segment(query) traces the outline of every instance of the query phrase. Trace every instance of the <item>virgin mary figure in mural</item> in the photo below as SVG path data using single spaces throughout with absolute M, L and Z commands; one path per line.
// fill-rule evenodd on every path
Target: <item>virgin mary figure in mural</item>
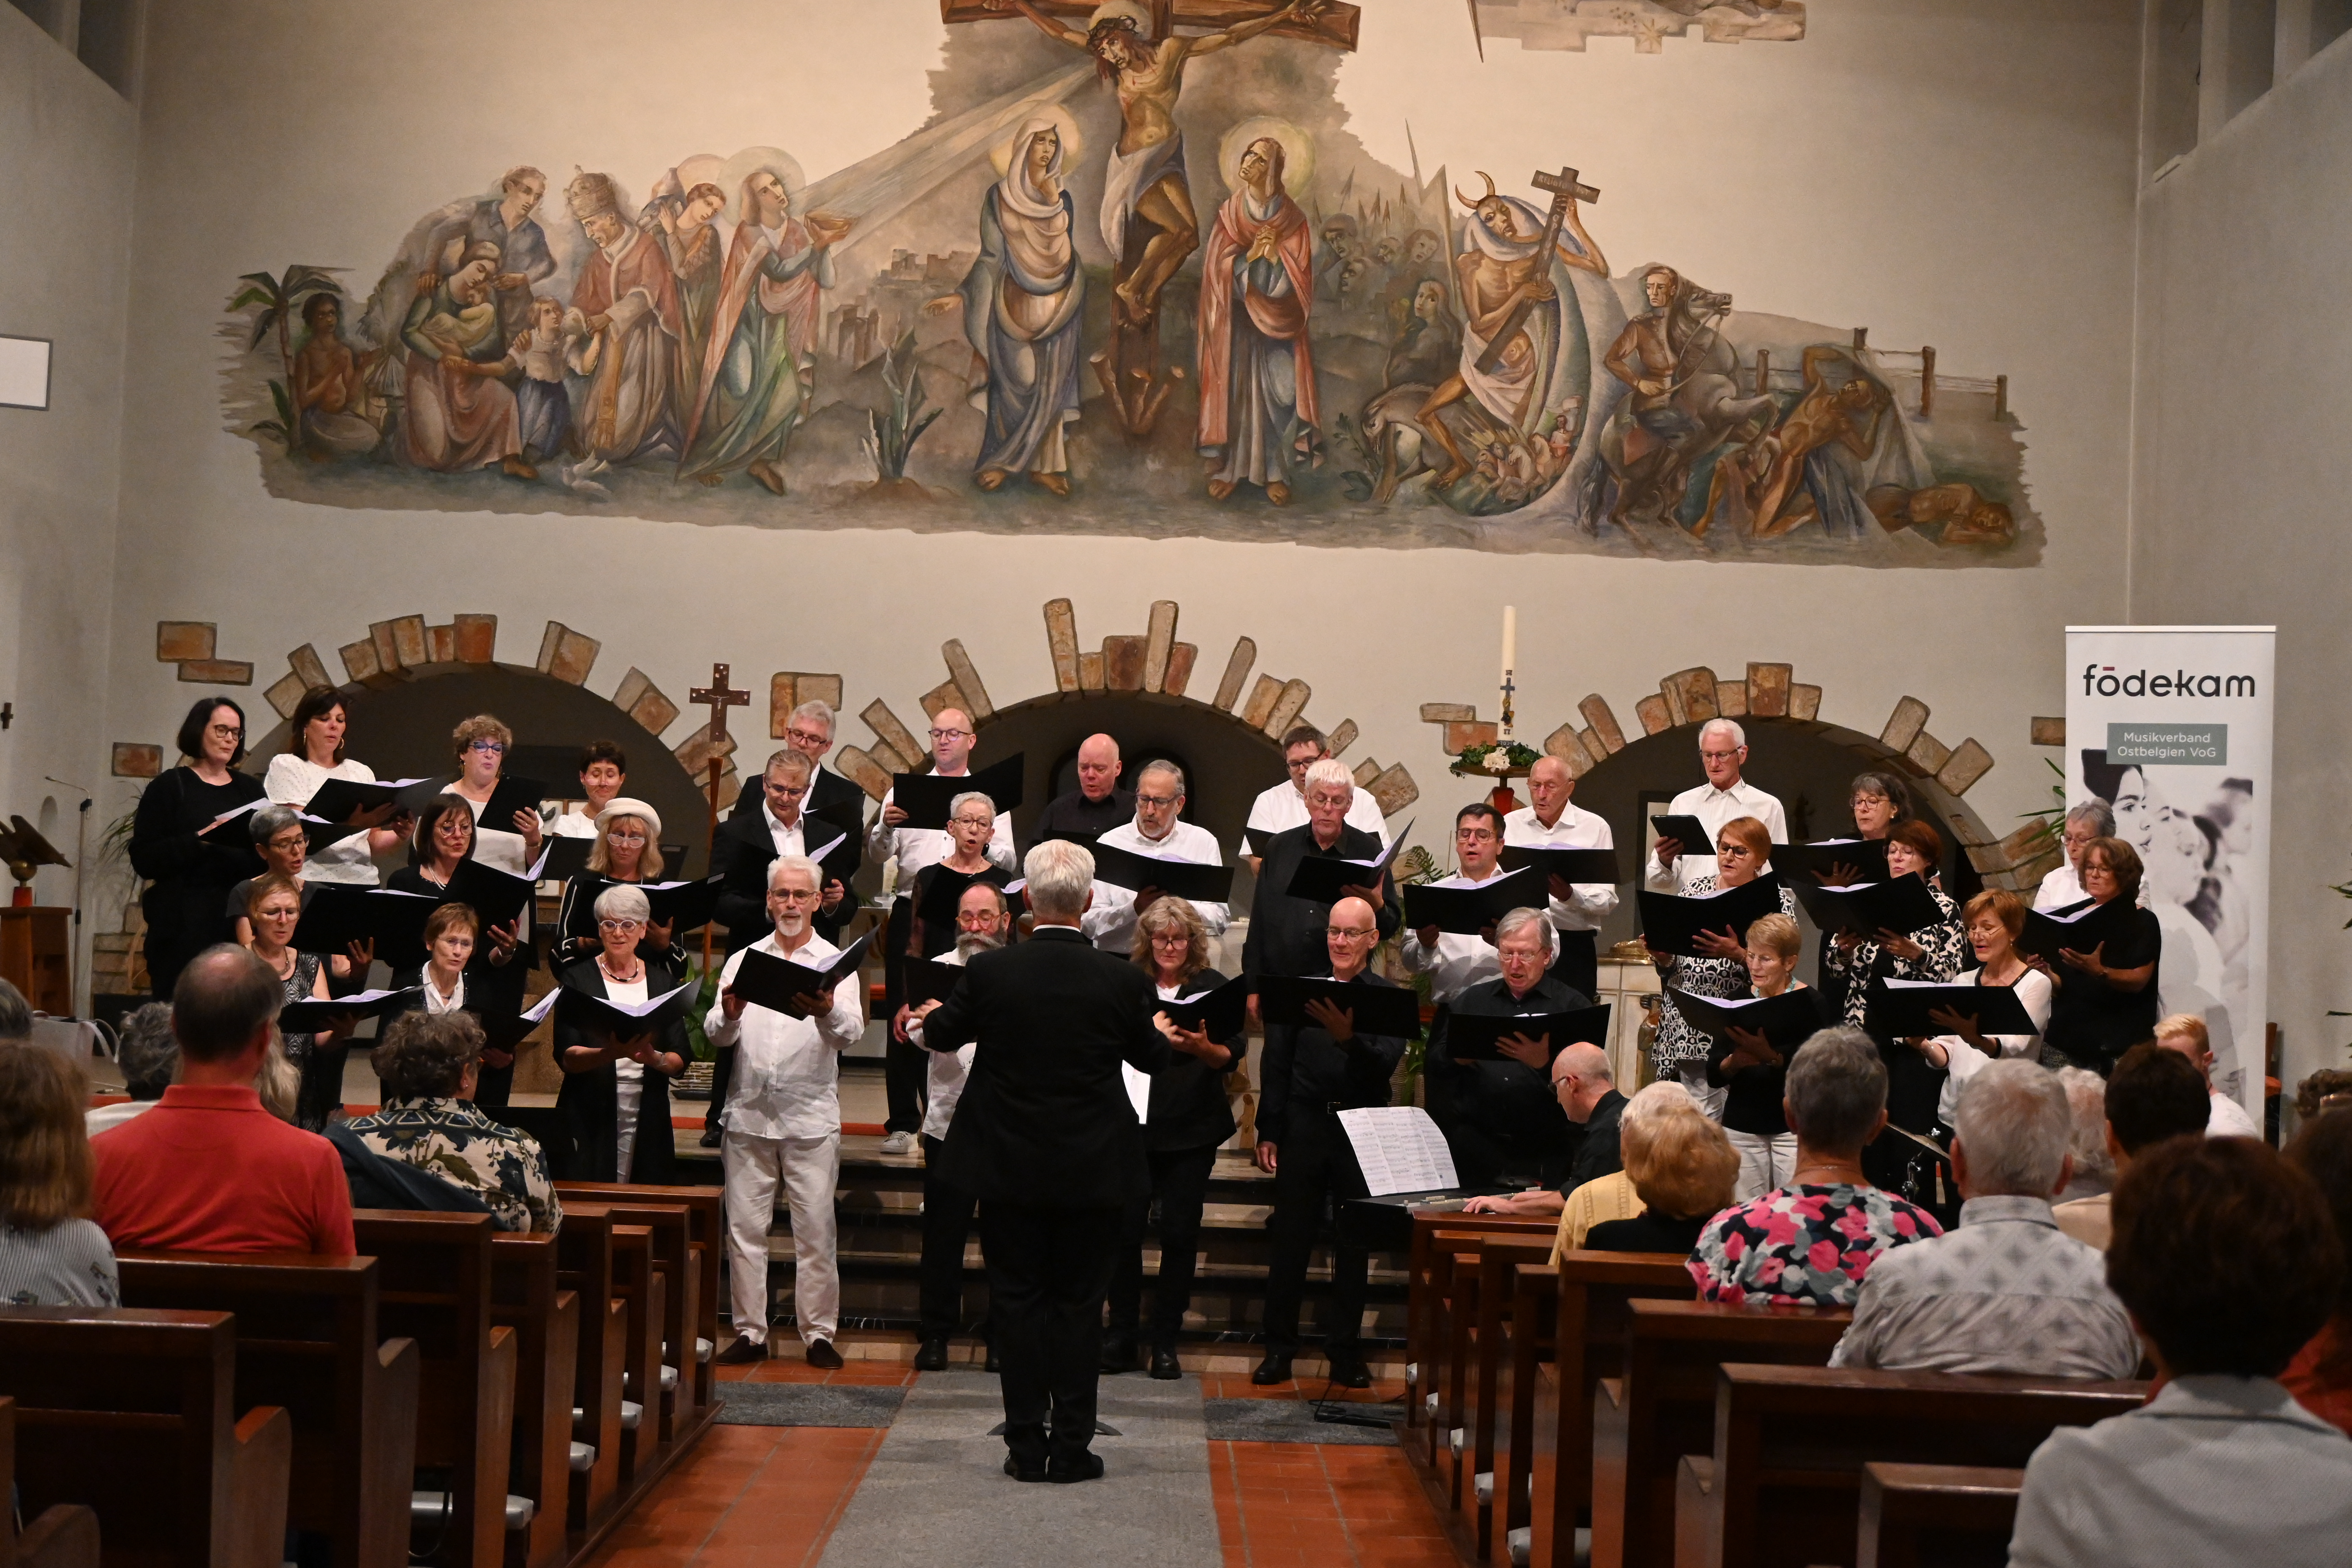
M 1212 500 L 1224 500 L 1244 482 L 1260 484 L 1273 504 L 1288 502 L 1293 464 L 1312 461 L 1319 412 L 1308 330 L 1313 285 L 1313 238 L 1307 218 L 1284 185 L 1285 147 L 1274 137 L 1258 137 L 1243 151 L 1238 164 L 1240 186 L 1218 209 L 1205 245 L 1197 324 L 1200 402 L 1197 442 L 1203 456 L 1221 462 L 1207 484 Z
M 1079 363 L 1085 283 L 1072 240 L 1074 204 L 1062 181 L 1068 149 L 1056 119 L 1037 116 L 1024 122 L 1011 142 L 1003 176 L 982 198 L 979 255 L 955 293 L 929 301 L 926 312 L 940 314 L 961 305 L 966 337 L 986 370 L 985 384 L 971 399 L 987 416 L 973 482 L 991 492 L 1018 473 L 1058 497 L 1069 494 L 1066 427 L 1080 416 Z
M 516 399 L 502 379 L 507 347 L 492 288 L 501 268 L 497 246 L 478 241 L 467 248 L 455 272 L 427 288 L 422 278 L 402 329 L 405 353 L 401 453 L 411 466 L 438 472 L 463 472 L 497 463 L 510 478 L 535 479 L 537 471 L 522 458 Z
M 624 217 L 616 189 L 607 175 L 583 173 L 567 188 L 567 197 L 596 250 L 583 264 L 564 323 L 569 367 L 589 382 L 572 425 L 586 456 L 565 474 L 575 489 L 614 463 L 674 458 L 679 449 L 674 394 L 684 325 L 670 260 L 661 246 Z
M 793 216 L 785 184 L 772 170 L 761 168 L 746 176 L 740 189 L 736 226 L 727 256 L 692 407 L 687 421 L 685 470 L 705 485 L 718 485 L 730 473 L 741 470 L 778 497 L 787 489 L 781 465 L 793 427 L 806 415 L 812 354 L 816 334 L 820 290 L 835 283 L 831 247 L 849 232 L 848 221 L 812 215 L 805 222 Z

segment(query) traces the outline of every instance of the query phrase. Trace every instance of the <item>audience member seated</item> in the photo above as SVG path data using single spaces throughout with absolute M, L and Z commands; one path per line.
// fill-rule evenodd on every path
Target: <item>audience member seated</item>
M 2071 1115 L 2063 1088 L 2044 1068 L 2021 1058 L 1990 1062 L 1969 1079 L 1959 1098 L 1950 1154 L 1962 1202 L 1958 1229 L 1895 1250 L 1874 1264 L 1860 1286 L 1852 1325 L 1831 1354 L 1831 1365 L 1963 1373 L 2003 1373 L 2057 1378 L 2129 1378 L 2140 1363 L 2139 1344 L 2121 1305 L 2107 1287 L 2098 1250 L 2059 1231 L 2049 1201 L 2069 1178 Z
M 561 1208 L 541 1147 L 531 1136 L 491 1119 L 471 1102 L 480 1074 L 484 1035 L 479 1022 L 470 1014 L 409 1012 L 394 1021 L 370 1058 L 382 1087 L 382 1110 L 350 1122 L 350 1130 L 379 1154 L 412 1165 L 481 1199 L 500 1231 L 553 1233 L 561 1223 Z
M 1579 1042 L 1562 1049 L 1549 1066 L 1550 1097 L 1567 1117 L 1573 1140 L 1564 1172 L 1555 1185 L 1531 1187 L 1514 1194 L 1474 1196 L 1465 1205 L 1465 1213 L 1549 1216 L 1564 1209 L 1566 1194 L 1622 1169 L 1619 1131 L 1626 1100 L 1613 1086 L 1613 1070 L 1604 1051 L 1590 1043 Z M 1501 1048 L 1514 1053 L 1513 1038 L 1519 1039 L 1519 1049 L 1530 1047 L 1523 1037 L 1507 1037 Z M 1548 1047 L 1532 1045 L 1538 1059 Z M 1538 911 L 1520 910 L 1525 914 L 1540 917 Z
M 1717 1215 L 1704 1230 L 1688 1264 L 1702 1300 L 1752 1305 L 1851 1306 L 1871 1265 L 1886 1250 L 1942 1233 L 1933 1216 L 1869 1183 L 1861 1167 L 1862 1150 L 1885 1127 L 1886 1068 L 1865 1032 L 1844 1026 L 1822 1031 L 1807 1040 L 1789 1064 L 1783 1112 L 1799 1142 L 1791 1184 Z
M 29 1040 L 32 1030 L 32 1016 L 29 1005 L 16 985 L 0 978 L 0 1045 Z
M 152 1110 L 91 1141 L 96 1167 L 94 1217 L 117 1247 L 216 1252 L 288 1251 L 352 1257 L 355 1251 L 349 1198 L 340 1158 L 327 1141 L 272 1117 L 253 1085 L 270 1057 L 283 990 L 277 976 L 247 950 L 223 943 L 200 952 L 185 965 L 174 985 L 170 1023 L 182 1055 L 180 1075 Z
M 2207 1136 L 2262 1137 L 2257 1124 L 2236 1100 L 2213 1089 L 2210 1077 L 2215 1056 L 2210 1048 L 2209 1028 L 2203 1017 L 2181 1012 L 2162 1017 L 2155 1027 L 2156 1043 L 2186 1058 L 2198 1070 L 2209 1091 L 2210 1108 Z
M 80 1072 L 51 1050 L 0 1046 L 0 1307 L 119 1306 L 118 1277 L 113 1253 L 103 1231 L 89 1219 L 93 1159 L 80 1115 L 87 1090 Z
M 171 1035 L 169 1005 L 162 1003 L 146 1003 L 124 1016 L 117 1029 L 117 1064 L 124 1078 L 129 1100 L 89 1109 L 84 1114 L 87 1134 L 93 1137 L 152 1109 L 173 1079 L 179 1066 L 178 1048 Z
M 2203 1133 L 2210 1118 L 2210 1100 L 2203 1080 L 2185 1057 L 2148 1041 L 2124 1053 L 2108 1078 L 2105 1093 L 2105 1142 L 2118 1183 L 2131 1162 L 2151 1146 L 2168 1138 Z M 2110 1238 L 2110 1194 L 2100 1194 L 2054 1205 L 2053 1218 L 2065 1234 L 2104 1250 Z
M 2068 1099 L 2072 1126 L 2069 1146 L 2072 1173 L 2058 1196 L 2071 1202 L 2111 1193 L 2117 1169 L 2106 1140 L 2105 1099 L 2107 1081 L 2087 1069 L 2067 1066 L 2058 1069 L 2054 1075 Z
M 1629 1174 L 1622 1168 L 1572 1188 L 1566 1194 L 1553 1251 L 1554 1263 L 1566 1252 L 1581 1249 L 1591 1229 L 1609 1221 L 1636 1217 L 1644 1207 Z M 1621 1159 L 1628 1163 L 1634 1161 L 1643 1140 L 1666 1117 L 1686 1114 L 1704 1118 L 1704 1111 L 1677 1080 L 1657 1080 L 1640 1089 L 1626 1103 L 1618 1121 Z
M 2323 1068 L 2307 1076 L 2297 1083 L 2294 1104 L 2299 1121 L 2306 1121 L 2327 1110 L 2352 1109 L 2352 1069 Z
M 1732 1204 L 1740 1169 L 1740 1159 L 1720 1125 L 1697 1111 L 1694 1101 L 1690 1113 L 1663 1115 L 1642 1139 L 1628 1142 L 1626 1173 L 1644 1208 L 1640 1216 L 1601 1222 L 1585 1234 L 1586 1250 L 1686 1254 L 1695 1249 L 1707 1221 Z
M 2280 1380 L 2301 1405 L 2348 1433 L 2352 1433 L 2352 1290 L 2346 1291 L 2326 1324 L 2301 1349 Z M 2339 1240 L 2352 1262 L 2352 1114 L 2332 1111 L 2307 1121 L 2285 1152 L 2286 1159 L 2313 1177 L 2325 1197 Z
M 2331 1315 L 2345 1277 L 2344 1255 L 2326 1199 L 2309 1175 L 2253 1139 L 2179 1138 L 2151 1149 L 2124 1170 L 2114 1195 L 2114 1242 L 2107 1259 L 2108 1280 L 2130 1314 L 2165 1384 L 2145 1406 L 2084 1428 L 2057 1428 L 2035 1452 L 2025 1469 L 2009 1559 L 2011 1568 L 2244 1563 L 2277 1568 L 2343 1563 L 2352 1534 L 2352 1439 L 2298 1405 L 2276 1379 Z

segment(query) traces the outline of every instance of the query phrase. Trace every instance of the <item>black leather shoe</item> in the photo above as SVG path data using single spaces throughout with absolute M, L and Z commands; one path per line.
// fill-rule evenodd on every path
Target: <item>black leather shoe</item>
M 986 1349 L 983 1370 L 986 1373 L 996 1374 L 1001 1373 L 1000 1358 L 995 1347 L 991 1343 Z
M 1148 1372 L 1151 1378 L 1163 1381 L 1180 1379 L 1182 1374 L 1182 1370 L 1172 1347 L 1156 1346 L 1151 1350 Z
M 1118 1375 L 1133 1370 L 1137 1361 L 1137 1344 L 1132 1338 L 1115 1336 L 1106 1338 L 1103 1342 L 1099 1365 L 1100 1373 L 1105 1375 Z
M 806 1352 L 806 1361 L 812 1367 L 823 1370 L 838 1370 L 845 1365 L 844 1358 L 829 1340 L 818 1339 L 808 1342 Z
M 766 1360 L 768 1352 L 764 1343 L 753 1342 L 740 1334 L 728 1347 L 715 1357 L 716 1363 L 723 1365 L 736 1365 L 755 1363 Z
M 1061 1484 L 1077 1483 L 1102 1478 L 1105 1469 L 1103 1458 L 1090 1452 L 1084 1452 L 1071 1458 L 1048 1460 L 1044 1478 L 1051 1482 Z
M 716 1149 L 719 1147 L 721 1139 L 720 1130 L 717 1128 L 706 1129 L 698 1140 L 699 1146 L 705 1149 Z
M 1282 1352 L 1269 1352 L 1252 1374 L 1252 1383 L 1261 1387 L 1292 1382 L 1292 1354 Z
M 1370 1387 L 1371 1380 L 1368 1368 L 1360 1352 L 1350 1349 L 1327 1349 L 1328 1376 L 1332 1384 L 1352 1389 L 1365 1389 Z
M 944 1337 L 925 1339 L 921 1342 L 912 1363 L 916 1370 L 925 1372 L 944 1371 L 948 1365 L 948 1342 Z
M 1052 1479 L 1046 1468 L 1026 1468 L 1021 1466 L 1015 1458 L 1008 1454 L 1003 1467 L 1004 1473 L 1021 1482 L 1034 1483 L 1044 1482 Z

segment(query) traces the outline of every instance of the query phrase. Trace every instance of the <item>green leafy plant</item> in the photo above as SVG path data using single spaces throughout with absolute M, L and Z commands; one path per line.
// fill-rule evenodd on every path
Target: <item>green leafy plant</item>
M 906 466 L 916 441 L 943 412 L 942 408 L 926 408 L 927 395 L 917 361 L 915 334 L 911 327 L 886 352 L 881 374 L 891 401 L 887 411 L 868 410 L 871 434 L 866 444 L 882 481 L 903 480 Z
M 1465 748 L 1455 758 L 1454 766 L 1459 769 L 1469 770 L 1482 769 L 1488 757 L 1498 749 L 1505 750 L 1507 763 L 1514 768 L 1521 769 L 1531 768 L 1543 754 L 1517 741 L 1506 744 L 1500 742 L 1478 744 Z
M 291 345 L 292 327 L 308 298 L 322 292 L 342 295 L 342 287 L 334 275 L 341 269 L 296 264 L 276 278 L 266 271 L 245 275 L 238 280 L 244 286 L 227 306 L 233 311 L 259 307 L 247 351 L 252 353 L 274 331 L 284 379 L 268 383 L 278 418 L 258 422 L 250 427 L 254 432 L 277 437 L 289 453 L 300 443 L 300 432 L 289 389 L 294 378 Z
M 2063 841 L 2063 821 L 2067 806 L 2064 771 L 2054 760 L 2044 757 L 2045 765 L 2054 776 L 2054 782 L 2049 786 L 2053 805 L 2034 811 L 2020 814 L 2021 819 L 2039 822 L 2039 826 L 2026 842 L 2033 856 L 2057 849 Z
M 716 1049 L 704 1030 L 703 1021 L 717 997 L 721 969 L 715 963 L 712 967 L 702 973 L 694 1002 L 687 1010 L 684 1023 L 692 1058 L 696 1060 L 714 1060 Z

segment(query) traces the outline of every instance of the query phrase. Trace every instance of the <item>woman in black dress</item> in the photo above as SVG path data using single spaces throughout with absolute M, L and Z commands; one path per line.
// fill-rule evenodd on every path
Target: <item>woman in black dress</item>
M 145 920 L 144 953 L 153 997 L 169 1001 L 177 975 L 190 959 L 208 946 L 234 940 L 226 908 L 230 888 L 263 869 L 242 819 L 214 826 L 226 814 L 264 798 L 262 781 L 235 770 L 245 754 L 245 718 L 242 709 L 226 696 L 198 699 L 182 723 L 175 742 L 189 762 L 163 773 L 144 789 L 136 811 L 128 853 L 135 873 L 152 881 L 141 900 Z
M 2102 910 L 2090 918 L 2105 919 L 2105 906 L 2119 902 L 2129 911 L 2118 922 L 2124 934 L 2094 943 L 2088 952 L 2061 950 L 2056 966 L 2037 956 L 2028 961 L 2056 984 L 2041 1058 L 2045 1067 L 2078 1066 L 2106 1077 L 2126 1049 L 2152 1037 L 2160 1006 L 2155 982 L 2161 955 L 2162 933 L 2158 916 L 2136 906 L 2144 868 L 2137 851 L 2126 842 L 2111 837 L 2095 839 L 2084 851 L 2080 875 L 2083 889 Z
M 683 1072 L 689 1054 L 682 1008 L 669 1007 L 659 1022 L 625 1036 L 582 1020 L 585 1012 L 572 1013 L 559 1001 L 555 1034 L 555 1056 L 565 1075 L 558 1102 L 572 1137 L 570 1173 L 574 1180 L 660 1184 L 673 1179 L 676 1157 L 667 1083 Z M 646 960 L 639 953 L 649 906 L 642 890 L 625 884 L 608 888 L 596 900 L 600 951 L 559 969 L 558 983 L 567 989 L 617 1002 L 642 1002 L 669 992 L 685 978 L 664 959 Z

